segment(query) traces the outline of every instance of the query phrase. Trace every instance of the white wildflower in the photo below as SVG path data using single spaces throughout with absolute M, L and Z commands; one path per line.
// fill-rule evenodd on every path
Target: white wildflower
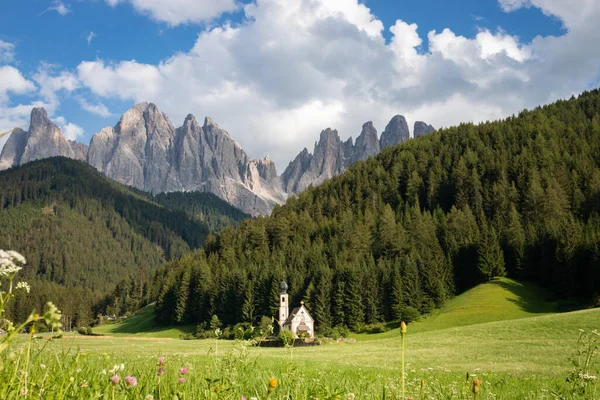
M 590 375 L 586 373 L 584 374 L 580 373 L 579 376 L 581 378 L 584 380 L 589 380 L 587 381 L 596 380 L 597 378 L 597 377 L 593 375 Z
M 17 252 L 13 251 L 8 251 L 0 250 L 0 277 L 6 277 L 10 276 L 22 269 L 22 267 L 16 264 L 20 264 L 24 265 L 26 263 L 26 259 L 22 255 Z
M 30 287 L 28 283 L 26 282 L 18 282 L 16 286 L 16 289 L 22 289 L 26 290 L 27 293 L 30 293 Z
M 42 369 L 46 369 L 46 365 L 44 364 L 40 364 L 40 368 Z
M 24 256 L 23 256 L 19 253 L 11 250 L 6 252 L 12 257 L 13 261 L 15 261 L 21 264 L 26 264 L 26 260 Z

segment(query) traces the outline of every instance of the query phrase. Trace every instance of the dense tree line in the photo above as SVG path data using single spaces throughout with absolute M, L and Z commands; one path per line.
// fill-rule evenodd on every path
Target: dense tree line
M 227 228 L 208 240 L 204 250 L 167 265 L 155 274 L 151 297 L 157 299 L 156 316 L 161 323 L 205 323 L 215 314 L 226 324 L 256 322 L 260 315 L 275 315 L 279 280 L 284 279 L 289 283 L 292 306 L 304 299 L 321 329 L 343 325 L 354 329 L 366 323 L 414 318 L 443 304 L 448 298 L 498 274 L 533 281 L 551 289 L 560 298 L 576 297 L 588 303 L 600 293 L 600 92 L 596 90 L 566 101 L 562 101 L 495 122 L 465 124 L 442 130 L 383 151 L 379 156 L 357 164 L 342 175 L 306 191 L 274 210 L 271 217 L 244 221 L 238 229 Z
M 207 224 L 181 210 L 174 211 L 153 201 L 145 194 L 133 191 L 105 177 L 88 164 L 58 157 L 32 162 L 20 167 L 0 172 L 0 248 L 17 250 L 27 258 L 29 265 L 20 272 L 19 279 L 29 281 L 33 290 L 29 296 L 19 296 L 8 314 L 18 320 L 27 316 L 33 308 L 40 310 L 46 301 L 52 300 L 68 315 L 73 317 L 75 324 L 86 324 L 99 312 L 111 311 L 117 314 L 136 309 L 147 300 L 148 286 L 152 271 L 171 259 L 176 259 L 202 246 L 209 232 Z M 213 201 L 207 208 L 207 218 L 225 223 L 217 214 L 223 207 Z M 194 199 L 186 202 L 184 197 L 180 202 L 193 209 Z M 228 209 L 232 219 L 240 216 Z
M 206 224 L 211 232 L 218 232 L 228 226 L 238 226 L 244 220 L 251 216 L 232 206 L 212 193 L 194 192 L 172 192 L 170 193 L 161 193 L 152 197 L 153 200 L 171 210 L 183 211 L 197 220 Z

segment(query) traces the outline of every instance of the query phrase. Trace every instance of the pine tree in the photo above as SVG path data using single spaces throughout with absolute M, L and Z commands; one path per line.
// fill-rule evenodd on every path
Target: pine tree
M 175 321 L 178 323 L 182 323 L 185 321 L 187 306 L 187 301 L 189 294 L 189 288 L 191 275 L 191 271 L 189 267 L 186 267 L 184 270 L 179 282 L 176 298 L 175 311 Z
M 253 323 L 255 319 L 254 289 L 250 281 L 245 290 L 244 301 L 242 307 L 242 321 L 246 322 Z
M 490 280 L 494 277 L 505 276 L 506 274 L 504 262 L 504 255 L 499 243 L 496 232 L 493 228 L 489 228 L 484 234 L 483 240 L 480 245 L 478 253 L 479 257 L 478 265 L 480 273 L 488 280 Z

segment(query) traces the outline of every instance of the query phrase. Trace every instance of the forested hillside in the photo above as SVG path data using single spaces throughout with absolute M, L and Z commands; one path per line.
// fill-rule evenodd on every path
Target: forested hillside
M 443 304 L 448 298 L 494 276 L 503 275 L 533 281 L 550 289 L 560 298 L 577 297 L 588 304 L 600 295 L 600 92 L 596 90 L 497 122 L 466 124 L 442 130 L 383 151 L 379 156 L 357 164 L 342 175 L 289 200 L 285 206 L 276 208 L 271 217 L 244 221 L 238 229 L 226 228 L 201 251 L 159 269 L 154 282 L 157 318 L 162 323 L 192 323 L 206 321 L 215 313 L 226 324 L 256 320 L 260 315 L 275 315 L 279 279 L 288 281 L 292 307 L 303 299 L 316 320 L 317 330 L 344 325 L 354 329 L 365 323 L 401 319 L 410 320 Z
M 195 219 L 206 224 L 211 232 L 218 232 L 228 226 L 237 226 L 245 219 L 251 218 L 251 216 L 232 206 L 212 193 L 196 192 L 173 192 L 169 193 L 161 193 L 152 197 L 153 201 L 164 206 L 169 209 L 174 210 L 183 211 Z
M 28 314 L 34 306 L 38 311 L 45 301 L 52 300 L 68 315 L 74 316 L 75 321 L 89 320 L 92 315 L 92 304 L 114 289 L 115 285 L 129 277 L 137 282 L 136 295 L 143 296 L 148 292 L 147 283 L 150 272 L 171 259 L 180 258 L 191 250 L 202 246 L 209 231 L 208 226 L 180 211 L 172 211 L 151 201 L 104 176 L 87 164 L 65 158 L 58 157 L 33 162 L 18 168 L 0 172 L 0 248 L 17 250 L 27 258 L 28 265 L 19 276 L 32 284 L 32 294 L 18 298 L 10 314 L 17 320 Z

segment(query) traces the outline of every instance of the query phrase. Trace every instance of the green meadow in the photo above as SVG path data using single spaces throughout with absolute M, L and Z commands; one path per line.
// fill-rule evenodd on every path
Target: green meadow
M 122 323 L 98 327 L 95 332 L 107 335 L 102 337 L 65 336 L 61 339 L 49 341 L 43 339 L 28 341 L 22 336 L 2 367 L 4 371 L 0 395 L 2 399 L 21 398 L 25 389 L 29 398 L 150 399 L 239 399 L 245 398 L 310 399 L 401 399 L 401 340 L 398 328 L 379 334 L 354 336 L 355 342 L 333 343 L 311 347 L 289 348 L 259 348 L 246 342 L 176 339 L 181 329 L 134 331 L 150 327 L 152 309 L 148 309 Z M 600 399 L 600 390 L 597 386 L 598 363 L 594 360 L 586 377 L 566 382 L 575 365 L 570 360 L 577 352 L 580 329 L 589 332 L 600 327 L 600 308 L 556 314 L 554 304 L 545 300 L 545 291 L 506 278 L 479 286 L 455 298 L 435 314 L 409 325 L 406 337 L 406 398 L 421 399 Z M 473 379 L 481 379 L 480 393 L 473 394 Z M 135 376 L 137 383 L 133 388 L 125 383 L 125 376 Z M 115 386 L 108 381 L 117 374 L 121 381 Z M 160 355 L 165 357 L 165 366 L 158 365 Z M 277 380 L 277 387 L 268 386 L 273 377 Z M 186 374 L 180 372 L 181 367 L 189 368 Z M 156 374 L 163 368 L 164 375 Z

